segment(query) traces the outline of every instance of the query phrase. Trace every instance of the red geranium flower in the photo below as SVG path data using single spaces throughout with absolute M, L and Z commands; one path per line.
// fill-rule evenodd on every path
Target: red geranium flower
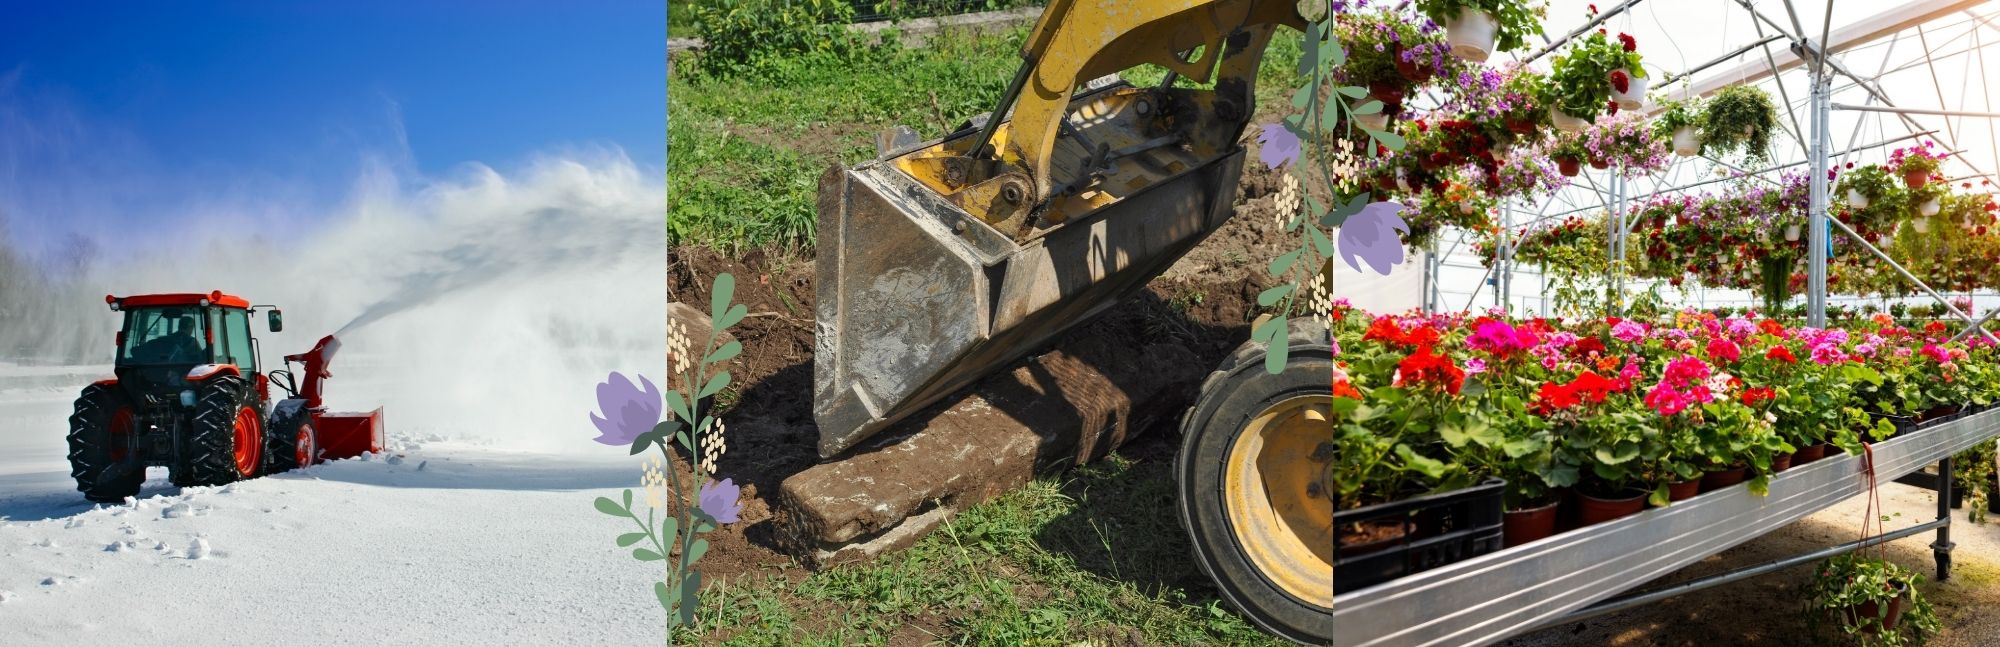
M 1780 345 L 1774 346 L 1766 352 L 1766 358 L 1772 360 L 1781 361 L 1787 363 L 1796 363 L 1797 359 L 1788 347 Z
M 1333 383 L 1333 395 L 1336 397 L 1341 397 L 1359 400 L 1363 398 L 1362 394 L 1354 388 L 1349 380 L 1338 380 Z
M 1783 326 L 1776 321 L 1771 319 L 1764 319 L 1759 324 L 1760 331 L 1768 335 L 1784 338 L 1786 336 Z
M 1772 387 L 1767 386 L 1748 389 L 1742 392 L 1740 399 L 1744 405 L 1754 407 L 1763 401 L 1767 401 L 1775 398 L 1775 392 Z
M 1459 394 L 1464 378 L 1464 372 L 1447 357 L 1433 354 L 1431 346 L 1425 344 L 1398 364 L 1399 372 L 1396 381 L 1397 386 L 1410 385 L 1423 385 L 1432 386 L 1454 395 Z
M 1614 88 L 1621 93 L 1629 91 L 1629 83 L 1630 77 L 1623 69 L 1612 71 L 1610 78 Z
M 1630 35 L 1625 33 L 1621 33 L 1618 38 L 1624 50 L 1628 52 L 1636 51 L 1636 39 Z

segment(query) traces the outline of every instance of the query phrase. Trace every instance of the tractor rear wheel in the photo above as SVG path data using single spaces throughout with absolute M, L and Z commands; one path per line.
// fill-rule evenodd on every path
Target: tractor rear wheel
M 1205 380 L 1197 400 L 1182 422 L 1183 444 L 1175 464 L 1181 518 L 1190 535 L 1197 564 L 1213 579 L 1223 598 L 1263 629 L 1296 642 L 1318 644 L 1332 641 L 1332 503 L 1327 485 L 1333 437 L 1331 417 L 1333 356 L 1327 327 L 1297 320 L 1291 326 L 1286 367 L 1278 374 L 1266 372 L 1266 345 L 1255 341 L 1246 344 Z
M 183 435 L 179 462 L 171 469 L 170 480 L 177 486 L 215 486 L 253 477 L 259 473 L 264 442 L 261 417 L 250 404 L 242 378 L 229 374 L 209 378 L 196 387 L 197 401 L 192 423 Z
M 130 446 L 134 423 L 133 408 L 113 387 L 94 384 L 84 388 L 76 401 L 67 438 L 73 477 L 87 500 L 104 503 L 115 503 L 138 494 L 145 479 L 145 470 Z
M 277 474 L 313 464 L 319 452 L 315 430 L 311 422 L 310 412 L 303 407 L 288 408 L 281 405 L 270 421 L 268 439 L 265 444 L 266 474 Z

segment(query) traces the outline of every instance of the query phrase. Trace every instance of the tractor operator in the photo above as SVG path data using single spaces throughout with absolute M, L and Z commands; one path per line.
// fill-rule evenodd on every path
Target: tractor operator
M 171 363 L 199 362 L 203 357 L 203 345 L 194 335 L 197 320 L 194 314 L 180 314 L 172 319 L 174 326 L 173 332 L 146 342 L 140 348 L 137 354 L 146 357 L 157 358 L 160 362 Z

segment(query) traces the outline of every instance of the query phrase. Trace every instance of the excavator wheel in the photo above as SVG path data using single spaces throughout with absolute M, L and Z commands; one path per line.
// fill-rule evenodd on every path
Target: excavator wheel
M 1216 584 L 1223 598 L 1263 629 L 1293 641 L 1310 644 L 1332 643 L 1332 502 L 1329 485 L 1333 431 L 1331 417 L 1333 360 L 1330 333 L 1323 324 L 1293 321 L 1288 339 L 1289 355 L 1282 373 L 1267 372 L 1265 344 L 1254 341 L 1245 344 L 1203 382 L 1201 393 L 1182 422 L 1183 442 L 1175 467 L 1181 518 L 1191 537 L 1195 560 Z
M 221 375 L 209 378 L 196 387 L 197 402 L 192 424 L 183 436 L 178 460 L 170 471 L 170 482 L 179 487 L 220 485 L 258 476 L 265 442 L 261 418 L 244 396 L 246 392 L 242 378 L 231 375 Z
M 319 451 L 316 431 L 312 424 L 312 419 L 302 400 L 284 400 L 277 405 L 268 425 L 270 432 L 265 444 L 265 474 L 277 474 L 316 463 Z
M 145 468 L 130 454 L 129 439 L 133 429 L 133 409 L 113 387 L 93 384 L 84 388 L 75 403 L 74 414 L 70 417 L 69 454 L 73 477 L 87 500 L 103 503 L 117 503 L 138 493 L 145 479 Z

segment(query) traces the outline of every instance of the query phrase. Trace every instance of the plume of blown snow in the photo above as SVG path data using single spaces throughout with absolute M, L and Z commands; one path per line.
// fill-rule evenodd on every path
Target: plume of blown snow
M 664 371 L 664 182 L 613 149 L 543 156 L 507 174 L 480 164 L 465 164 L 447 179 L 411 179 L 387 163 L 367 167 L 342 202 L 275 237 L 243 225 L 245 211 L 194 219 L 185 241 L 157 246 L 174 251 L 92 264 L 84 279 L 63 282 L 46 301 L 77 325 L 45 328 L 31 345 L 50 346 L 75 335 L 109 359 L 109 342 L 120 321 L 103 306 L 102 295 L 220 290 L 284 309 L 284 331 L 271 334 L 261 314 L 256 321 L 264 371 L 277 367 L 283 355 L 307 351 L 321 336 L 337 333 L 343 344 L 325 387 L 327 404 L 338 411 L 383 408 L 386 424 L 399 432 L 478 437 L 522 449 L 596 451 L 586 414 L 595 408 L 594 387 L 610 371 L 658 375 Z

